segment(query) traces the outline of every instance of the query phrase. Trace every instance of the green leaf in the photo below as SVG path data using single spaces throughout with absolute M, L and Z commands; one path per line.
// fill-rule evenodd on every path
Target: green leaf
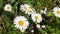
M 59 25 L 60 25 L 60 20 L 57 16 L 56 18 L 56 24 Z
M 1 9 L 3 5 L 3 1 L 1 0 L 0 1 L 0 9 Z
M 47 15 L 49 17 L 53 16 L 55 15 L 51 12 L 48 12 Z
M 46 25 L 48 26 L 46 26 L 51 33 L 55 33 L 55 28 L 51 28 L 53 27 Z
M 60 31 L 57 27 L 56 30 L 56 34 L 60 34 Z

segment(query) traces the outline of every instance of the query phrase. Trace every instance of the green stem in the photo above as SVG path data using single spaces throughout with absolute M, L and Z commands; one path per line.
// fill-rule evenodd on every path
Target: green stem
M 34 34 L 33 32 L 32 34 Z
M 21 32 L 21 34 L 24 34 L 24 32 Z
M 37 23 L 37 19 L 35 23 L 36 25 Z

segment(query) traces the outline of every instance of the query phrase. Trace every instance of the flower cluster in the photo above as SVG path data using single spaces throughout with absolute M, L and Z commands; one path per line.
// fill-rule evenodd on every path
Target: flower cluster
M 40 27 L 40 23 L 42 22 L 43 18 L 41 14 L 45 14 L 46 16 L 47 12 L 46 14 L 47 8 L 44 9 L 46 10 L 41 10 L 40 13 L 36 13 L 35 11 L 30 5 L 26 4 L 22 4 L 21 6 L 20 4 L 20 11 L 24 12 L 25 14 L 29 14 L 26 16 L 31 16 L 32 21 L 35 22 L 37 28 L 41 28 Z M 25 32 L 25 30 L 29 27 L 29 23 L 28 19 L 24 16 L 20 15 L 21 16 L 16 16 L 16 18 L 14 20 L 15 27 L 18 29 L 20 29 L 21 32 Z M 60 8 L 58 7 L 55 7 L 55 9 L 54 7 L 52 11 L 54 12 L 52 12 L 55 16 L 60 18 Z M 12 6 L 10 4 L 6 4 L 4 7 L 4 11 L 8 11 L 11 12 L 12 10 Z M 45 25 L 42 25 L 41 27 L 44 28 L 45 28 Z M 34 30 L 30 31 L 33 32 L 34 32 Z

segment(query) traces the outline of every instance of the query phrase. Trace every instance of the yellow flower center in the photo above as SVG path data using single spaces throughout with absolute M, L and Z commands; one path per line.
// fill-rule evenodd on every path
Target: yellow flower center
M 21 20 L 17 23 L 21 26 L 25 25 L 23 24 L 25 23 Z
M 24 6 L 24 10 L 27 10 L 27 8 L 28 7 Z
M 38 16 L 35 16 L 36 21 L 38 18 Z
M 57 14 L 60 14 L 60 10 L 57 10 Z
M 9 10 L 10 8 L 8 5 L 7 9 Z

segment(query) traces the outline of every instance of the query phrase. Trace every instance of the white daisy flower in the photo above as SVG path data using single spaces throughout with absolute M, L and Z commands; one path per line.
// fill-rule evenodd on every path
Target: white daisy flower
M 31 15 L 33 13 L 34 13 L 32 9 L 30 8 L 29 7 L 28 11 L 25 12 L 26 14 Z
M 39 28 L 40 28 L 40 24 L 36 24 L 36 27 Z
M 55 7 L 53 10 L 53 13 L 55 16 L 60 18 L 60 8 L 59 7 Z
M 32 32 L 34 32 L 33 28 L 31 31 Z
M 42 9 L 40 13 L 42 14 L 46 14 L 47 9 L 46 7 L 43 11 Z
M 42 19 L 41 15 L 37 13 L 33 13 L 31 16 L 32 20 L 35 22 L 39 23 L 43 20 Z
M 20 5 L 20 10 L 25 11 L 29 11 L 27 10 L 31 7 L 27 4 L 24 4 Z
M 14 19 L 14 23 L 16 28 L 20 29 L 21 32 L 23 32 L 28 28 L 29 24 L 27 20 L 24 16 L 18 16 Z
M 46 28 L 45 25 L 42 25 L 42 28 Z
M 4 10 L 7 11 L 12 11 L 12 8 L 10 4 L 6 4 L 4 7 Z

